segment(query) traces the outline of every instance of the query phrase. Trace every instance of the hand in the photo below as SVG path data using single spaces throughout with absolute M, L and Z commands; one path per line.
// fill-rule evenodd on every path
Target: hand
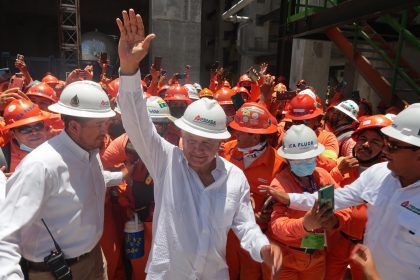
M 359 166 L 359 163 L 357 159 L 356 158 L 352 156 L 348 156 L 340 159 L 338 164 L 337 167 L 341 174 L 343 175 L 349 173 L 351 169 L 360 167 Z
M 351 253 L 350 258 L 355 262 L 359 264 L 363 269 L 367 280 L 379 280 L 381 279 L 377 271 L 376 272 L 376 267 L 372 256 L 370 251 L 368 247 L 362 244 L 357 244 L 353 249 Z
M 268 65 L 268 64 L 264 62 L 265 63 L 260 64 L 260 75 L 265 75 L 267 71 Z
M 151 41 L 155 38 L 155 34 L 150 34 L 145 37 L 143 22 L 141 16 L 135 13 L 134 9 L 130 9 L 128 13 L 124 10 L 122 14 L 123 21 L 117 17 L 116 22 L 120 31 L 120 38 L 118 46 L 118 50 L 120 62 L 120 71 L 124 74 L 131 75 L 137 72 L 139 65 L 143 58 L 147 55 Z
M 94 73 L 93 70 L 93 65 L 88 65 L 81 71 L 80 72 L 80 77 L 84 80 L 92 80 L 93 78 Z
M 282 262 L 282 252 L 279 246 L 273 243 L 269 245 L 263 246 L 261 249 L 261 256 L 264 262 L 265 263 L 272 268 L 273 279 L 277 279 L 280 273 L 281 266 Z
M 156 83 L 158 82 L 160 74 L 161 74 L 162 69 L 155 69 L 154 64 L 152 64 L 150 68 L 150 74 L 152 78 L 151 80 Z
M 319 209 L 318 206 L 318 200 L 316 200 L 311 210 L 307 212 L 303 218 L 303 225 L 306 231 L 308 231 L 308 232 L 322 228 L 324 224 L 327 224 L 332 215 L 325 215 L 325 211 L 326 213 L 331 207 L 327 204 L 323 206 L 323 207 Z
M 289 195 L 285 192 L 278 190 L 277 191 L 274 187 L 265 185 L 260 185 L 259 187 L 258 185 L 259 192 L 264 194 L 272 196 L 276 201 L 285 205 L 288 206 L 290 203 Z
M 327 230 L 327 231 L 335 229 L 339 224 L 339 222 L 336 215 L 334 214 L 330 215 L 327 215 L 328 219 L 322 222 L 322 226 L 321 224 L 322 229 Z
M 0 94 L 0 111 L 3 111 L 6 106 L 12 101 L 16 99 L 22 99 L 29 100 L 28 96 L 22 92 L 19 88 L 10 88 Z
M 23 61 L 25 60 L 17 59 L 15 61 L 15 67 L 21 71 L 22 72 L 26 71 L 27 67 L 25 62 Z

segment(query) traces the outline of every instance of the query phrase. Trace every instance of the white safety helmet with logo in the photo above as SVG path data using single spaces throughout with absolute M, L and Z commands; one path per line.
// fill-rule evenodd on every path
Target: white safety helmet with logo
M 115 116 L 115 112 L 111 108 L 108 96 L 99 84 L 95 82 L 87 80 L 83 80 L 72 83 L 64 88 L 63 92 L 61 94 L 58 102 L 47 107 L 50 111 L 66 115 L 85 118 L 109 118 Z
M 211 139 L 227 139 L 231 136 L 226 127 L 226 115 L 221 107 L 216 101 L 207 98 L 203 98 L 190 104 L 187 108 L 183 116 L 174 122 L 177 127 L 189 133 L 199 136 Z
M 282 146 L 278 150 L 278 154 L 282 157 L 286 159 L 295 160 L 302 160 L 314 158 L 321 154 L 325 149 L 323 145 L 318 143 L 317 137 L 315 133 L 312 129 L 308 127 L 303 124 L 299 125 L 293 125 L 286 131 L 282 142 Z
M 201 85 L 199 83 L 195 83 L 192 85 L 196 88 L 197 92 L 201 91 L 202 89 Z
M 354 101 L 350 100 L 346 100 L 341 102 L 337 105 L 333 107 L 351 118 L 356 121 L 358 121 L 358 117 L 359 107 Z
M 157 96 L 151 96 L 146 99 L 146 104 L 149 115 L 151 118 L 153 122 L 172 122 L 176 120 L 177 119 L 172 116 L 171 116 L 169 108 L 167 103 L 161 98 Z
M 409 106 L 398 114 L 393 120 L 393 124 L 387 127 L 382 128 L 381 132 L 388 136 L 398 140 L 415 146 L 420 147 L 420 103 L 416 103 Z
M 198 91 L 194 85 L 190 84 L 186 84 L 183 86 L 187 89 L 189 98 L 192 100 L 196 100 L 200 99 L 198 92 Z

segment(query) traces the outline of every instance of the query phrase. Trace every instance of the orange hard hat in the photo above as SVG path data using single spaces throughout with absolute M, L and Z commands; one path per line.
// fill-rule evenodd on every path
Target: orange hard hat
M 276 120 L 275 119 L 264 106 L 262 106 L 254 102 L 250 102 L 248 103 L 244 103 L 236 113 L 232 122 L 228 123 L 230 127 L 236 130 L 248 133 L 259 134 L 271 134 L 277 132 L 277 128 L 276 123 L 272 120 Z
M 38 96 L 49 99 L 50 101 L 54 102 L 54 103 L 58 101 L 55 90 L 46 83 L 42 82 L 41 82 L 29 88 L 29 89 L 26 94 L 26 95 L 31 96 Z
M 107 93 L 111 98 L 115 98 L 117 96 L 119 89 L 119 78 L 116 78 L 107 84 Z
M 378 129 L 392 125 L 392 121 L 384 115 L 380 114 L 370 116 L 362 117 L 364 118 L 360 121 L 359 125 L 352 135 L 353 138 L 357 138 L 361 131 L 368 129 Z
M 252 84 L 253 80 L 246 74 L 244 74 L 240 76 L 238 84 L 241 84 L 243 82 L 251 82 Z
M 56 77 L 50 74 L 45 75 L 42 79 L 41 82 L 49 84 L 57 84 L 59 83 L 59 79 Z
M 233 104 L 231 97 L 236 93 L 231 89 L 226 87 L 223 87 L 216 91 L 214 98 L 220 105 L 230 104 Z
M 245 87 L 235 86 L 235 87 L 231 89 L 233 90 L 235 94 L 240 93 L 246 94 L 244 95 L 246 96 L 242 95 L 243 96 L 245 100 L 250 100 L 251 98 L 251 96 L 249 92 Z
M 16 99 L 12 101 L 5 107 L 3 115 L 5 122 L 5 126 L 1 129 L 5 130 L 45 120 L 49 118 L 48 115 L 42 112 L 37 104 L 25 99 Z
M 206 88 L 202 89 L 199 93 L 199 97 L 201 98 L 205 97 L 209 98 L 213 98 L 214 96 L 214 95 L 213 91 L 209 90 L 211 89 Z
M 158 91 L 158 95 L 163 99 L 165 98 L 167 94 L 167 90 L 170 86 L 168 84 L 164 84 L 166 85 L 161 86 Z
M 231 88 L 231 87 L 230 83 L 226 80 L 224 80 L 223 83 L 223 87 L 226 87 Z
M 288 109 L 286 113 L 286 118 L 289 118 L 293 120 L 304 120 L 311 119 L 323 114 L 323 110 L 316 106 L 316 102 L 311 96 L 304 94 L 293 97 L 288 106 Z
M 174 85 L 169 86 L 166 92 L 166 97 L 163 99 L 166 101 L 184 101 L 188 103 L 189 104 L 191 103 L 191 99 L 189 98 L 188 91 L 186 88 L 178 84 Z

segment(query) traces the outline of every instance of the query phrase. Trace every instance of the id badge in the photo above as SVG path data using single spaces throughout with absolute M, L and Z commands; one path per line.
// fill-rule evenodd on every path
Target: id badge
M 317 249 L 323 249 L 325 244 L 325 237 L 324 233 L 309 233 L 302 239 L 301 246 L 302 248 Z

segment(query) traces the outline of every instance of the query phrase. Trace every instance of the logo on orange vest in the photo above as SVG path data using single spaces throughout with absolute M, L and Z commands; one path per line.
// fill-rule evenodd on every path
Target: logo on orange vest
M 416 214 L 420 215 L 420 208 L 418 208 L 415 206 L 411 204 L 410 203 L 409 201 L 405 201 L 401 203 L 401 206 L 407 209 L 412 212 L 416 213 Z
M 268 183 L 268 180 L 267 180 L 263 178 L 257 178 L 257 181 L 260 182 L 264 183 Z

